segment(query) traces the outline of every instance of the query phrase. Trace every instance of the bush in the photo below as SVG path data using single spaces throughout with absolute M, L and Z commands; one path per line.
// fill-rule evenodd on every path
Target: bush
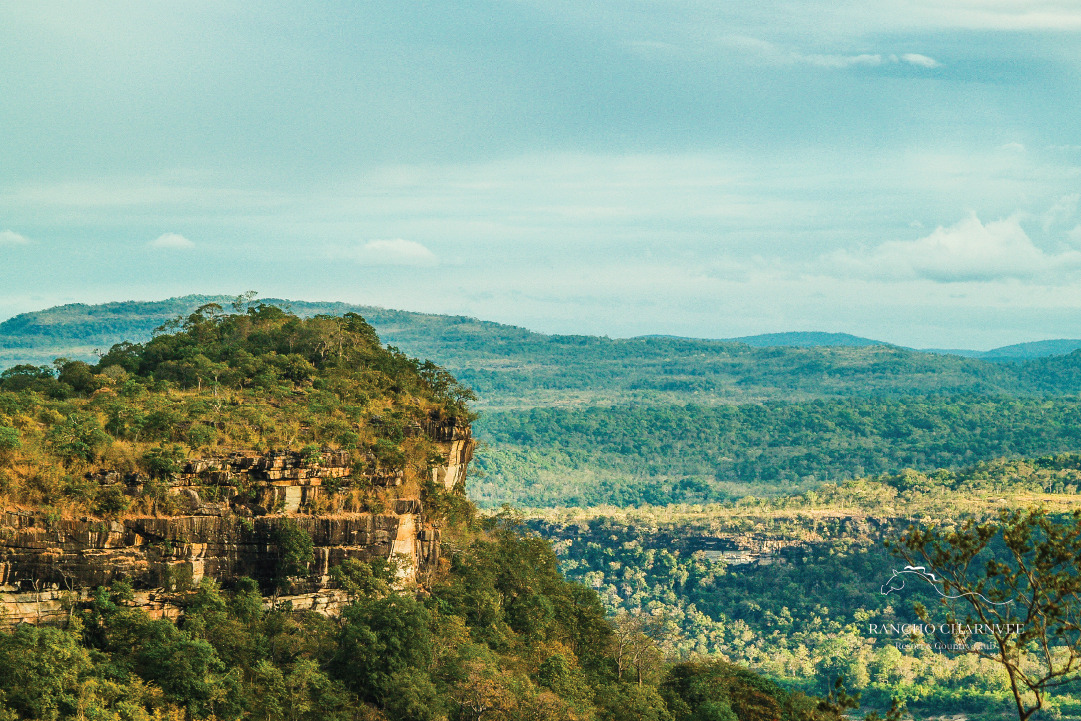
M 0 454 L 4 454 L 21 448 L 21 443 L 19 433 L 15 428 L 4 426 L 0 426 Z
M 176 445 L 166 447 L 164 446 L 150 449 L 144 453 L 141 459 L 141 464 L 151 478 L 159 480 L 168 480 L 181 472 L 186 454 L 182 446 Z
M 88 414 L 77 412 L 68 416 L 66 420 L 51 427 L 46 435 L 47 443 L 55 454 L 65 461 L 81 460 L 89 462 L 95 459 L 100 451 L 112 441 L 111 437 L 102 429 L 96 418 Z
M 120 487 L 115 485 L 101 488 L 96 495 L 93 510 L 96 514 L 112 516 L 121 514 L 128 510 L 131 505 L 131 500 L 123 491 Z

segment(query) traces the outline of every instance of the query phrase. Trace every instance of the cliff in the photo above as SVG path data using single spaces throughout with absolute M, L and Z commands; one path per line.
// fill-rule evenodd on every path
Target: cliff
M 136 602 L 154 617 L 179 615 L 178 598 L 205 577 L 228 583 L 242 576 L 254 578 L 268 594 L 278 585 L 277 601 L 323 612 L 333 612 L 343 600 L 331 582 L 330 569 L 347 559 L 395 558 L 403 581 L 413 581 L 438 563 L 441 531 L 427 518 L 419 491 L 402 485 L 402 473 L 362 474 L 361 482 L 384 489 L 380 496 L 385 507 L 350 510 L 327 487 L 352 473 L 354 453 L 326 448 L 317 454 L 290 452 L 258 454 L 235 452 L 222 456 L 190 460 L 170 482 L 165 501 L 156 504 L 154 515 L 136 515 L 109 520 L 98 518 L 61 519 L 40 511 L 7 511 L 0 514 L 0 623 L 45 622 L 65 616 L 73 603 L 85 598 L 96 587 L 124 580 L 136 588 Z M 431 419 L 426 426 L 412 429 L 430 440 L 444 461 L 430 468 L 432 480 L 447 490 L 462 483 L 475 445 L 468 426 Z M 305 575 L 291 578 L 281 589 L 279 536 L 284 525 L 294 525 L 311 538 L 314 553 Z M 101 470 L 94 475 L 97 483 L 137 496 L 148 478 Z M 208 488 L 217 490 L 215 500 L 204 498 Z

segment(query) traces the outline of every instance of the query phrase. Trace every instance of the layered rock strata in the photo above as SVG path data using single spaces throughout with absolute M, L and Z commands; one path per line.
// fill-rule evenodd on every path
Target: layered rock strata
M 341 485 L 349 475 L 377 485 L 401 486 L 401 473 L 362 473 L 367 461 L 344 451 L 325 449 L 317 452 L 259 454 L 236 452 L 220 457 L 191 460 L 171 481 L 166 504 L 170 514 L 112 520 L 60 519 L 25 511 L 0 513 L 0 623 L 43 622 L 62 616 L 92 589 L 123 579 L 137 589 L 137 602 L 155 617 L 176 615 L 173 598 L 207 577 L 227 582 L 247 575 L 268 590 L 280 583 L 281 550 L 277 541 L 282 526 L 294 524 L 311 538 L 315 555 L 305 577 L 292 579 L 283 596 L 296 607 L 331 612 L 342 602 L 330 579 L 330 569 L 347 559 L 396 558 L 403 579 L 412 579 L 439 560 L 440 531 L 425 520 L 419 496 L 397 494 L 378 512 L 317 515 L 301 512 L 312 508 L 330 484 Z M 433 480 L 450 489 L 463 481 L 475 445 L 466 426 L 433 421 L 430 428 L 415 429 L 431 438 L 446 462 L 432 468 Z M 105 474 L 97 480 L 136 492 L 147 479 Z

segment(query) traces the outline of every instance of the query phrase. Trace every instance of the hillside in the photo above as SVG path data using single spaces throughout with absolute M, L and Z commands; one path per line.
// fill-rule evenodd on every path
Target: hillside
M 1078 358 L 1064 356 L 1004 366 L 973 359 L 930 354 L 887 345 L 846 345 L 752 346 L 742 342 L 654 337 L 621 339 L 587 336 L 544 335 L 519 328 L 457 316 L 442 316 L 332 303 L 280 301 L 301 317 L 357 312 L 369 321 L 385 342 L 414 357 L 431 358 L 478 392 L 479 408 L 511 408 L 588 403 L 664 402 L 739 403 L 865 395 L 960 394 L 1000 395 L 1073 394 L 1081 387 Z M 226 298 L 190 296 L 153 303 L 114 303 L 95 306 L 73 305 L 17 316 L 0 324 L 0 364 L 47 363 L 58 355 L 87 360 L 122 339 L 141 341 L 149 339 L 155 327 L 206 302 L 228 303 Z
M 108 658 L 164 695 L 148 700 L 137 685 L 121 692 L 149 708 L 185 708 L 194 717 L 237 717 L 242 706 L 224 703 L 228 665 L 246 669 L 239 691 L 246 707 L 294 702 L 264 679 L 299 673 L 292 656 L 233 649 L 226 637 L 273 648 L 284 624 L 316 645 L 301 647 L 311 685 L 292 680 L 314 717 L 336 717 L 352 707 L 388 719 L 432 718 L 467 705 L 473 688 L 486 688 L 507 707 L 504 717 L 621 719 L 622 704 L 637 703 L 654 715 L 685 702 L 670 673 L 722 673 L 768 687 L 774 710 L 795 703 L 810 714 L 816 703 L 733 666 L 681 664 L 665 673 L 661 659 L 720 654 L 805 692 L 823 694 L 840 674 L 880 709 L 899 693 L 920 710 L 996 711 L 1008 700 L 995 667 L 937 654 L 922 656 L 918 667 L 877 647 L 858 626 L 868 616 L 904 622 L 910 611 L 875 592 L 894 561 L 881 544 L 911 521 L 982 516 L 1006 504 L 1076 505 L 1081 472 L 1077 455 L 1055 455 L 1081 446 L 1081 402 L 1066 391 L 1076 381 L 1081 353 L 1004 367 L 882 346 L 767 348 L 717 341 L 547 336 L 479 321 L 385 311 L 372 315 L 405 342 L 483 366 L 494 402 L 476 427 L 482 441 L 470 494 L 489 507 L 506 502 L 535 506 L 529 526 L 554 542 L 569 576 L 601 594 L 562 581 L 546 544 L 517 536 L 513 515 L 480 522 L 459 489 L 472 455 L 470 391 L 442 368 L 381 344 L 373 326 L 357 315 L 302 317 L 250 300 L 234 315 L 210 306 L 176 320 L 146 343 L 116 345 L 94 362 L 63 360 L 52 370 L 22 365 L 0 374 L 0 488 L 7 511 L 0 519 L 0 570 L 7 620 L 83 624 L 96 629 L 84 648 L 74 636 L 49 636 L 79 661 L 83 681 L 106 673 L 92 659 Z M 160 637 L 200 647 L 204 692 L 173 683 L 153 658 L 175 659 Z M 401 658 L 399 677 L 349 655 L 357 637 L 402 645 L 400 630 L 424 642 Z M 729 396 L 662 387 L 676 369 L 705 387 L 721 379 L 779 397 L 731 404 Z M 23 336 L 61 338 L 79 328 L 85 311 L 51 323 L 21 318 Z M 313 614 L 292 622 L 254 601 L 263 594 L 340 620 L 333 634 Z M 0 700 L 33 715 L 32 699 L 0 671 Z M 644 644 L 640 663 L 622 668 L 615 637 Z M 389 588 L 393 577 L 422 583 L 427 602 Z M 0 656 L 19 652 L 22 636 L 0 634 Z M 530 388 L 548 407 L 513 401 L 514 388 Z M 122 327 L 133 310 L 119 303 L 108 322 Z M 967 393 L 926 393 L 964 383 Z M 231 588 L 232 596 L 200 579 L 217 579 Z M 618 616 L 605 624 L 600 599 Z M 644 673 L 644 686 L 622 683 Z
M 842 346 L 857 347 L 879 345 L 891 345 L 884 342 L 843 333 L 819 332 L 781 332 L 739 337 L 727 339 L 756 347 L 791 347 Z
M 608 504 L 622 506 L 714 503 L 749 496 L 785 494 L 870 475 L 898 473 L 907 468 L 922 470 L 958 469 L 972 463 L 1004 457 L 1028 457 L 1081 449 L 1081 402 L 1074 397 L 1055 400 L 964 397 L 856 398 L 740 405 L 650 405 L 489 411 L 479 425 L 485 445 L 476 462 L 484 475 L 473 482 L 470 495 L 482 506 L 497 507 L 504 502 L 535 508 Z
M 1004 362 L 1017 362 L 1032 359 L 1053 356 L 1067 355 L 1081 348 L 1081 339 L 1056 339 L 1008 345 L 983 352 L 979 357 L 988 360 Z
M 94 364 L 66 359 L 51 369 L 19 365 L 0 375 L 0 719 L 150 721 L 266 719 L 276 721 L 462 721 L 469 719 L 564 721 L 679 720 L 713 717 L 751 721 L 779 718 L 838 721 L 847 707 L 785 689 L 769 679 L 720 659 L 681 660 L 649 633 L 623 634 L 619 620 L 609 621 L 595 591 L 563 579 L 549 543 L 522 532 L 513 514 L 481 519 L 461 491 L 471 454 L 469 392 L 441 368 L 384 347 L 370 325 L 356 313 L 303 319 L 272 305 L 252 301 L 233 315 L 206 304 L 145 343 L 117 343 Z

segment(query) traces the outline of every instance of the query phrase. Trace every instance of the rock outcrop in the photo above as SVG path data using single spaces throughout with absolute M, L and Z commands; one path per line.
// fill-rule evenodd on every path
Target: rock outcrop
M 295 607 L 331 612 L 341 604 L 341 596 L 332 586 L 329 570 L 346 559 L 397 558 L 402 579 L 414 579 L 439 559 L 440 531 L 425 519 L 418 495 L 395 494 L 382 509 L 359 512 L 310 513 L 330 483 L 339 484 L 348 476 L 358 477 L 374 486 L 401 486 L 402 473 L 365 472 L 367 460 L 345 451 L 325 449 L 316 452 L 233 453 L 217 458 L 192 459 L 170 482 L 167 513 L 112 519 L 60 519 L 25 511 L 0 513 L 0 623 L 45 622 L 63 615 L 94 588 L 124 579 L 137 590 L 136 601 L 153 616 L 172 616 L 180 612 L 171 600 L 207 576 L 227 583 L 242 576 L 254 578 L 267 590 L 281 583 L 279 533 L 285 525 L 295 525 L 311 538 L 315 555 L 305 577 L 292 579 L 278 600 L 290 600 Z M 463 482 L 475 444 L 466 426 L 433 420 L 424 428 L 414 429 L 432 439 L 445 462 L 432 468 L 433 480 L 449 488 Z M 105 473 L 98 480 L 133 492 L 149 479 Z

